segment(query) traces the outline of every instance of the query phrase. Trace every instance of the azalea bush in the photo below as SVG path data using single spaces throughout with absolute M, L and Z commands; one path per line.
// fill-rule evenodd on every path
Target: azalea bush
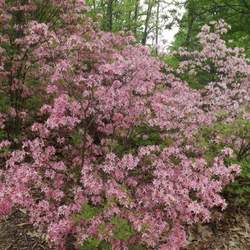
M 204 127 L 200 129 L 200 133 L 197 134 L 197 143 L 206 150 L 205 156 L 207 160 L 211 159 L 222 150 L 226 150 L 228 156 L 226 160 L 229 163 L 238 163 L 241 167 L 241 172 L 239 177 L 231 184 L 224 190 L 224 195 L 231 201 L 229 202 L 238 206 L 249 206 L 250 188 L 250 121 L 248 117 L 238 116 L 235 120 L 228 122 L 223 122 L 219 121 L 212 125 L 208 127 Z
M 136 44 L 130 35 L 121 33 L 114 34 L 99 31 L 97 26 L 86 16 L 87 8 L 83 1 L 55 1 L 49 1 L 51 19 L 41 14 L 42 3 L 38 1 L 1 1 L 1 21 L 4 28 L 0 34 L 1 81 L 1 95 L 5 97 L 5 104 L 1 106 L 0 126 L 1 130 L 0 157 L 1 168 L 0 189 L 0 215 L 7 216 L 14 209 L 23 208 L 29 216 L 31 222 L 40 232 L 45 233 L 49 244 L 56 249 L 64 249 L 68 247 L 82 249 L 154 249 L 169 250 L 180 249 L 186 242 L 185 226 L 190 224 L 208 221 L 213 207 L 225 208 L 226 204 L 220 194 L 225 186 L 232 181 L 239 172 L 239 165 L 227 161 L 228 150 L 221 148 L 211 159 L 206 159 L 206 148 L 199 146 L 195 137 L 201 127 L 208 126 L 217 119 L 212 101 L 216 87 L 211 84 L 206 94 L 190 88 L 187 83 L 179 79 L 165 65 L 155 58 L 151 57 L 147 48 Z M 217 109 L 223 110 L 229 106 L 220 99 L 216 105 Z M 231 100 L 231 92 L 224 91 L 220 96 Z M 235 99 L 240 107 L 242 100 Z
M 178 69 L 175 71 L 182 77 L 186 74 L 191 75 L 198 85 L 204 85 L 206 86 L 204 91 L 202 91 L 205 96 L 207 92 L 207 101 L 206 105 L 208 106 L 216 112 L 221 110 L 225 110 L 229 113 L 239 112 L 242 107 L 244 108 L 247 103 L 249 103 L 250 97 L 249 91 L 250 87 L 249 78 L 249 74 L 250 70 L 249 61 L 245 56 L 244 49 L 236 48 L 229 48 L 221 37 L 231 28 L 222 19 L 217 22 L 213 22 L 209 25 L 204 26 L 198 36 L 201 47 L 201 49 L 197 51 L 188 51 L 181 47 L 177 53 L 185 59 L 181 61 Z
M 249 124 L 250 118 L 249 114 L 250 92 L 250 83 L 249 78 L 250 74 L 249 61 L 245 56 L 243 49 L 235 48 L 228 48 L 225 42 L 221 39 L 230 27 L 222 19 L 218 22 L 212 22 L 208 25 L 204 26 L 198 36 L 201 46 L 200 50 L 192 51 L 188 51 L 184 48 L 180 48 L 178 52 L 173 53 L 175 59 L 180 61 L 175 75 L 187 80 L 192 87 L 204 87 L 200 90 L 204 98 L 204 109 L 214 112 L 214 124 L 201 128 L 198 134 L 198 142 L 200 146 L 206 148 L 206 159 L 212 158 L 221 150 L 226 147 L 230 148 L 231 153 L 228 161 L 241 165 L 241 175 L 236 181 L 227 187 L 225 195 L 230 198 L 230 202 L 240 205 L 248 205 L 250 185 L 249 178 L 250 171 L 249 166 L 249 157 L 250 153 L 249 140 Z

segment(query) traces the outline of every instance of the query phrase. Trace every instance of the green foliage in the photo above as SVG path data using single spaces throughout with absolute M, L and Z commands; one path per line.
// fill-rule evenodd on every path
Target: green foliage
M 101 241 L 98 248 L 101 250 L 112 250 L 112 248 L 110 244 L 104 241 Z
M 9 100 L 7 96 L 0 95 L 0 112 L 6 112 L 8 110 L 9 104 Z
M 174 69 L 176 69 L 178 66 L 180 61 L 179 61 L 177 57 L 169 55 L 165 55 L 162 59 L 165 63 Z
M 130 247 L 129 246 L 129 250 L 149 250 L 149 248 L 145 247 L 147 246 L 141 245 L 135 244 L 137 245 L 134 245 Z
M 39 0 L 34 0 L 36 3 L 37 8 L 35 12 L 34 13 L 34 18 L 40 22 L 48 23 L 48 22 L 54 25 L 60 22 L 59 10 L 54 7 L 49 1 Z
M 81 211 L 77 214 L 76 213 L 73 217 L 76 222 L 78 222 L 83 219 L 88 221 L 92 219 L 103 211 L 103 207 L 96 207 L 92 205 L 85 203 L 82 207 Z M 84 241 L 82 245 L 80 246 L 79 250 L 91 250 L 95 249 L 106 250 L 110 250 L 112 249 L 110 245 L 106 242 L 93 237 L 91 237 Z M 102 235 L 104 233 L 105 229 L 105 223 L 104 223 L 99 226 L 99 231 Z M 123 234 L 123 230 L 121 233 Z
M 236 161 L 234 162 L 240 164 L 241 168 L 241 173 L 240 177 L 235 180 L 235 181 L 225 188 L 224 192 L 225 196 L 229 199 L 231 203 L 233 203 L 236 205 L 240 205 L 247 206 L 250 208 L 250 164 L 250 158 L 240 161 Z
M 160 131 L 158 128 L 147 126 L 149 125 L 145 124 L 135 128 L 131 133 L 131 134 L 126 141 L 123 137 L 117 138 L 117 142 L 113 144 L 112 149 L 116 154 L 121 155 L 125 154 L 126 153 L 133 153 L 133 151 L 138 149 L 138 147 L 144 146 L 155 145 L 159 145 L 160 147 L 164 147 L 169 145 L 173 142 L 170 138 L 166 139 L 162 139 L 160 135 Z
M 71 137 L 71 141 L 73 145 L 80 145 L 82 141 L 82 136 L 79 131 L 74 131 L 76 132 L 72 133 Z
M 212 159 L 221 152 L 222 148 L 229 147 L 234 150 L 234 155 L 231 157 L 226 159 L 226 164 L 239 164 L 241 167 L 241 173 L 239 177 L 224 190 L 224 195 L 233 203 L 239 205 L 250 206 L 249 199 L 250 201 L 250 121 L 243 119 L 238 119 L 233 122 L 229 123 L 219 122 L 215 124 L 211 127 L 206 127 L 201 129 L 197 137 L 197 142 L 201 147 L 205 149 L 205 157 L 207 161 L 211 163 Z M 237 140 L 240 141 L 240 147 L 236 142 Z M 220 116 L 224 116 L 221 113 Z M 217 139 L 215 142 L 215 137 Z
M 111 223 L 114 225 L 113 232 L 115 238 L 121 240 L 127 240 L 132 236 L 134 235 L 134 231 L 131 226 L 129 222 L 125 219 L 121 218 L 117 216 L 116 216 L 111 219 Z
M 24 104 L 25 108 L 27 108 L 29 110 L 34 110 L 38 109 L 41 105 L 42 101 L 42 99 L 36 96 L 32 96 L 30 97 L 26 100 Z
M 6 138 L 6 132 L 2 129 L 0 129 L 0 140 L 2 140 Z
M 198 72 L 197 74 L 193 74 L 187 73 L 181 76 L 180 77 L 180 78 L 188 83 L 191 88 L 196 89 L 200 89 L 204 87 L 209 80 L 209 78 L 205 72 Z
M 163 141 L 160 136 L 159 130 L 156 128 L 150 127 L 146 125 L 138 127 L 137 126 L 132 136 L 131 137 L 131 142 L 136 146 L 140 146 L 157 145 L 163 143 Z
M 135 17 L 135 12 L 136 6 L 138 2 L 137 0 L 123 0 L 119 1 L 111 1 L 112 5 L 110 10 L 112 14 L 112 31 L 115 32 L 123 30 L 128 31 L 133 31 L 138 27 L 142 25 L 141 21 Z M 109 1 L 87 0 L 87 2 L 86 2 L 91 8 L 90 12 L 88 14 L 94 21 L 98 22 L 103 30 L 109 30 L 109 22 L 110 14 L 108 10 L 108 5 Z
M 184 14 L 180 23 L 180 29 L 175 38 L 175 42 L 171 45 L 173 50 L 180 47 L 184 45 L 191 49 L 196 49 L 198 46 L 197 39 L 196 37 L 200 30 L 203 25 L 215 20 L 224 19 L 231 27 L 231 29 L 225 37 L 228 44 L 233 47 L 240 47 L 245 48 L 247 56 L 250 57 L 249 38 L 250 40 L 250 21 L 249 17 L 250 11 L 250 6 L 249 1 L 233 0 L 218 0 L 214 1 L 208 0 L 191 0 L 187 1 L 185 14 Z
M 90 220 L 99 214 L 104 209 L 101 207 L 96 207 L 91 205 L 87 203 L 86 203 L 82 205 L 81 211 L 77 214 L 76 214 L 73 216 L 76 221 L 80 221 L 82 219 L 86 220 Z
M 79 249 L 80 250 L 93 250 L 97 249 L 104 250 L 112 250 L 111 246 L 109 245 L 111 244 L 109 244 L 104 241 L 99 240 L 95 238 L 88 238 L 81 246 Z
M 217 74 L 216 75 L 216 70 L 212 61 L 207 59 L 206 64 L 210 66 L 211 70 L 209 71 L 206 70 L 202 67 L 198 68 L 200 69 L 195 69 L 195 71 L 191 70 L 183 73 L 178 73 L 177 69 L 180 63 L 183 59 L 178 55 L 166 55 L 160 59 L 164 60 L 163 61 L 173 69 L 173 73 L 179 78 L 184 81 L 188 83 L 191 88 L 198 89 L 204 88 L 209 82 L 213 82 L 219 80 Z
M 83 244 L 80 248 L 80 250 L 90 250 L 97 249 L 97 248 L 99 245 L 101 241 L 95 238 L 88 238 Z
M 128 220 L 121 218 L 117 216 L 115 216 L 111 218 L 110 222 L 106 222 L 107 223 L 111 223 L 113 227 L 112 231 L 115 239 L 117 239 L 127 241 L 130 237 L 134 235 L 134 231 L 131 226 Z M 93 237 L 91 237 L 84 241 L 80 248 L 80 250 L 91 250 L 95 249 L 106 250 L 110 250 L 112 249 L 110 245 L 106 242 Z M 100 209 L 97 209 L 92 206 L 88 205 L 84 205 L 83 207 L 83 211 L 81 213 L 81 218 L 87 219 L 87 220 L 91 219 L 95 216 L 100 212 Z M 104 235 L 105 231 L 105 223 L 104 221 L 99 227 L 99 233 Z M 138 245 L 139 246 L 132 247 L 131 250 L 144 250 L 146 249 Z

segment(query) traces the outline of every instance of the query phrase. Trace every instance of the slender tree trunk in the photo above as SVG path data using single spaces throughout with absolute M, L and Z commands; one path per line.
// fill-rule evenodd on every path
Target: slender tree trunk
M 138 15 L 139 13 L 139 4 L 140 0 L 136 0 L 135 4 L 134 15 L 133 22 L 134 20 L 134 26 L 133 31 L 136 38 L 137 30 Z
M 188 14 L 188 15 L 187 34 L 185 39 L 184 46 L 189 47 L 192 33 L 193 29 L 193 25 L 195 21 L 195 16 L 196 14 L 195 13 L 194 4 L 191 0 L 187 6 Z
M 149 0 L 148 5 L 146 17 L 144 26 L 144 30 L 142 39 L 141 43 L 144 45 L 146 44 L 148 33 L 148 28 L 151 15 L 153 4 L 153 0 Z
M 128 31 L 131 31 L 131 9 L 128 13 L 128 17 L 127 18 L 128 22 L 127 23 L 127 27 Z
M 156 21 L 156 34 L 155 38 L 156 44 L 156 55 L 158 55 L 158 50 L 159 40 L 158 42 L 159 36 L 159 18 L 160 4 L 160 0 L 158 0 L 157 2 L 157 6 Z
M 113 0 L 108 0 L 107 9 L 107 31 L 112 31 L 113 25 Z

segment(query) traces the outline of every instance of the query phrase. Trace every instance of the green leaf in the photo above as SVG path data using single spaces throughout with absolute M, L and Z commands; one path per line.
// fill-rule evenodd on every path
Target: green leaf
M 80 145 L 82 141 L 82 136 L 79 131 L 74 132 L 71 136 L 71 141 L 73 145 Z
M 100 245 L 101 241 L 95 238 L 91 237 L 92 238 L 89 238 L 85 241 L 84 242 L 80 248 L 79 250 L 91 250 L 98 249 L 96 248 Z
M 115 238 L 121 240 L 127 240 L 132 236 L 134 235 L 134 231 L 131 226 L 129 222 L 125 219 L 121 218 L 117 216 L 116 216 L 112 218 L 111 223 L 114 225 L 113 232 Z
M 90 220 L 99 214 L 104 209 L 101 207 L 96 207 L 86 203 L 87 204 L 82 205 L 82 208 L 80 212 L 76 214 L 73 215 L 73 219 L 76 221 L 80 221 L 82 219 L 86 220 Z

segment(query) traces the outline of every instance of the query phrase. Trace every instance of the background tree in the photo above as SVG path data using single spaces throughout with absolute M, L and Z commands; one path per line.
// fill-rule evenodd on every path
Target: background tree
M 87 2 L 91 9 L 88 15 L 89 15 L 98 23 L 99 23 L 102 30 L 115 32 L 119 31 L 132 32 L 138 42 L 144 45 L 146 44 L 155 46 L 159 45 L 159 41 L 161 33 L 164 29 L 171 29 L 174 24 L 178 21 L 178 10 L 180 6 L 179 1 L 151 0 L 144 1 L 136 0 L 88 0 Z
M 178 48 L 180 46 L 186 46 L 191 49 L 197 47 L 197 39 L 196 37 L 200 29 L 204 24 L 221 19 L 224 19 L 231 27 L 230 31 L 226 34 L 225 38 L 228 43 L 230 43 L 230 46 L 235 46 L 244 48 L 248 57 L 250 56 L 250 47 L 249 43 L 250 35 L 250 5 L 249 1 L 243 0 L 212 0 L 214 1 L 206 0 L 188 0 L 184 2 L 186 8 L 186 12 L 180 22 L 180 30 L 173 45 L 174 48 Z
M 106 31 L 111 31 L 115 32 L 120 31 L 132 31 L 136 36 L 137 32 L 137 28 L 141 25 L 140 17 L 141 13 L 140 14 L 141 8 L 140 1 L 138 0 L 88 0 L 87 2 L 91 9 L 89 14 L 93 19 L 99 23 L 101 28 Z

